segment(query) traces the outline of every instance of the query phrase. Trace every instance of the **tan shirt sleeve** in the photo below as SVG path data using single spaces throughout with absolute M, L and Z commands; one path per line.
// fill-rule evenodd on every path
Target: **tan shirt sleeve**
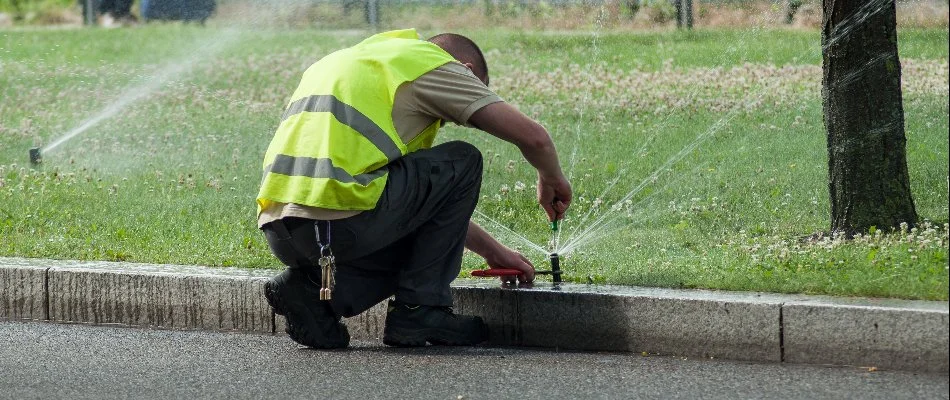
M 404 85 L 398 90 L 394 101 L 393 120 L 397 132 L 404 141 L 408 142 L 424 129 L 438 119 L 470 127 L 468 120 L 475 112 L 487 105 L 504 101 L 486 86 L 465 66 L 456 62 L 451 62 L 433 70 Z

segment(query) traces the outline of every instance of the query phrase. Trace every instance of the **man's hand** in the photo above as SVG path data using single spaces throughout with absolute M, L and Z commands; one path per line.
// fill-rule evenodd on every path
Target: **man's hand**
M 506 247 L 502 247 L 497 253 L 488 255 L 485 259 L 489 268 L 497 268 L 516 269 L 522 272 L 518 277 L 518 281 L 522 283 L 528 283 L 533 282 L 535 274 L 535 269 L 532 263 L 525 257 L 519 253 Z M 500 277 L 502 282 L 511 284 L 515 283 L 515 277 L 511 276 Z
M 521 254 L 501 244 L 474 222 L 470 222 L 467 233 L 465 247 L 483 257 L 490 268 L 502 268 L 517 269 L 523 273 L 517 279 L 523 283 L 533 282 L 535 273 L 535 268 L 528 259 Z M 502 282 L 514 283 L 515 277 L 502 277 Z
M 553 222 L 560 219 L 569 207 L 572 199 L 572 190 L 570 184 L 564 176 L 560 174 L 552 178 L 546 178 L 539 173 L 537 190 L 538 202 L 547 214 L 549 221 Z

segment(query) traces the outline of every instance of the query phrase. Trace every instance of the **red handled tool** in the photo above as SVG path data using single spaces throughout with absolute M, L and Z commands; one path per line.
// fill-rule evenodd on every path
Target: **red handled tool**
M 509 276 L 516 276 L 521 275 L 522 271 L 515 269 L 493 268 L 494 269 L 475 270 L 470 273 L 474 277 L 486 277 Z M 535 271 L 535 275 L 554 275 L 559 278 L 561 274 L 561 271 L 547 271 L 544 270 L 540 271 Z
M 470 273 L 474 277 L 482 277 L 505 276 L 517 276 L 521 274 L 521 271 L 514 269 L 504 269 L 498 268 L 496 269 L 475 270 Z

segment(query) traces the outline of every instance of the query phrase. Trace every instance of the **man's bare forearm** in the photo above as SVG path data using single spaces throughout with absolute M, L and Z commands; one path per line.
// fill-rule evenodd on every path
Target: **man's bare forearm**
M 502 245 L 483 229 L 473 221 L 470 221 L 468 227 L 465 244 L 465 247 L 486 259 L 495 254 Z

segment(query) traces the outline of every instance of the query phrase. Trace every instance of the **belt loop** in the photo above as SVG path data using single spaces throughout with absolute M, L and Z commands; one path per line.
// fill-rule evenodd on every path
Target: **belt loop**
M 314 227 L 316 242 L 319 245 L 321 245 L 321 236 L 319 226 L 319 220 L 314 220 Z

